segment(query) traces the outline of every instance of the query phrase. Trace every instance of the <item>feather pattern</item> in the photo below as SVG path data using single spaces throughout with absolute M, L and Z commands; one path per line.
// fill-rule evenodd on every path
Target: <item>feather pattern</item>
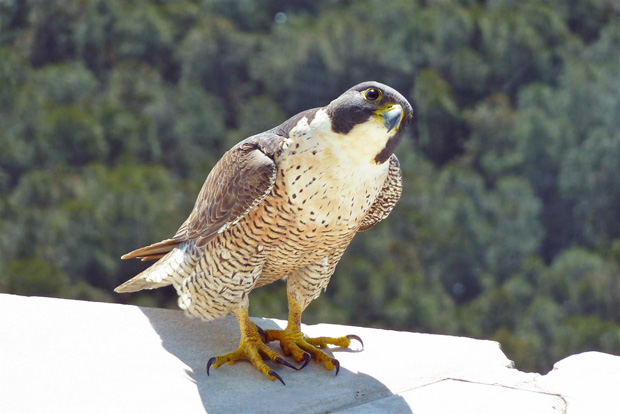
M 139 274 L 116 288 L 114 292 L 121 293 L 135 292 L 145 289 L 153 289 L 170 285 L 177 279 L 183 280 L 191 275 L 199 257 L 199 252 L 193 242 L 184 242 L 177 246 L 154 264 Z
M 226 153 L 213 169 L 207 178 L 196 201 L 194 208 L 189 217 L 179 229 L 173 238 L 177 242 L 194 240 L 197 247 L 204 246 L 215 237 L 237 223 L 258 205 L 270 192 L 276 177 L 276 168 L 274 160 L 279 142 L 281 145 L 284 139 L 272 133 L 265 133 L 244 140 Z
M 389 170 L 388 175 L 378 196 L 363 220 L 358 231 L 364 231 L 371 228 L 380 221 L 386 218 L 392 210 L 402 194 L 402 172 L 397 157 L 393 154 L 389 159 Z

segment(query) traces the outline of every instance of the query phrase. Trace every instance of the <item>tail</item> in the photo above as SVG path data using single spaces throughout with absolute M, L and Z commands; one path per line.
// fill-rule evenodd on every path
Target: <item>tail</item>
M 122 256 L 122 259 L 137 258 L 141 259 L 142 261 L 159 259 L 156 263 L 136 276 L 126 282 L 115 288 L 115 292 L 120 293 L 134 292 L 146 289 L 154 289 L 170 285 L 174 282 L 180 283 L 186 278 L 190 276 L 199 258 L 198 250 L 195 246 L 193 242 L 186 242 L 180 243 L 173 240 L 165 240 L 163 241 L 134 251 Z
M 138 258 L 143 261 L 154 260 L 158 259 L 164 256 L 169 252 L 175 248 L 179 243 L 179 242 L 173 239 L 168 239 L 136 250 L 135 250 L 122 256 L 121 259 L 126 260 L 124 259 Z

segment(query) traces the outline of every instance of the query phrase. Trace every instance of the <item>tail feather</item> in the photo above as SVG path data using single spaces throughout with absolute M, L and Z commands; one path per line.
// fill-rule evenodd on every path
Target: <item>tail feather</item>
M 156 258 L 161 258 L 167 253 L 174 249 L 179 243 L 178 241 L 172 239 L 169 239 L 144 247 L 135 250 L 122 256 L 121 259 L 141 258 L 147 258 L 151 256 L 160 256 Z M 146 259 L 149 260 L 155 260 L 153 259 Z
M 166 255 L 165 253 L 161 253 L 163 254 L 152 255 L 141 257 L 140 258 L 140 259 L 142 262 L 147 261 L 158 260 Z
M 115 292 L 120 293 L 134 292 L 146 289 L 154 289 L 172 284 L 176 280 L 178 283 L 191 275 L 196 264 L 199 258 L 199 252 L 193 242 L 184 242 L 175 247 L 150 267 L 126 282 L 115 288 Z M 158 254 L 150 254 L 142 256 L 144 252 L 132 257 L 140 258 L 143 260 L 156 260 L 151 258 Z

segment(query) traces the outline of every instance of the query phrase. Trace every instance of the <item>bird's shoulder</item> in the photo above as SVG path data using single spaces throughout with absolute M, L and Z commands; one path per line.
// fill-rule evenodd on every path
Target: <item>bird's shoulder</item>
M 293 116 L 281 124 L 270 131 L 274 134 L 281 137 L 289 138 L 292 130 L 299 125 L 301 121 L 305 118 L 308 125 L 313 121 L 318 111 L 324 108 L 320 107 L 314 108 L 303 111 Z
M 286 139 L 268 131 L 251 137 L 240 142 L 224 154 L 208 175 L 197 198 L 193 209 L 188 218 L 178 230 L 173 239 L 177 241 L 195 240 L 197 246 L 202 246 L 227 229 L 234 225 L 255 209 L 270 192 L 276 179 L 277 169 L 275 163 L 275 159 L 282 150 Z

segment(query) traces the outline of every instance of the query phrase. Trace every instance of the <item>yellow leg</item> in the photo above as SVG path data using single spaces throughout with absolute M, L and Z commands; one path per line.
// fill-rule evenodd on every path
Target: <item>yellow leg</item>
M 363 346 L 361 339 L 355 335 L 351 335 L 340 337 L 326 337 L 310 338 L 305 336 L 300 330 L 302 308 L 296 301 L 289 296 L 289 315 L 287 327 L 283 330 L 265 330 L 267 342 L 277 340 L 286 355 L 291 356 L 298 362 L 305 362 L 299 369 L 304 368 L 308 363 L 310 359 L 322 363 L 329 370 L 336 368 L 336 375 L 338 374 L 340 366 L 339 361 L 316 347 L 327 348 L 329 344 L 341 347 L 349 347 L 352 339 L 358 340 Z
M 266 346 L 262 340 L 256 325 L 250 321 L 247 308 L 243 308 L 235 313 L 240 327 L 241 335 L 240 344 L 238 349 L 230 353 L 212 358 L 207 362 L 207 372 L 208 376 L 211 367 L 216 369 L 225 364 L 233 364 L 240 360 L 247 360 L 268 378 L 274 381 L 277 380 L 285 384 L 281 377 L 263 361 L 263 357 L 276 363 L 287 366 L 294 369 L 296 368 Z

